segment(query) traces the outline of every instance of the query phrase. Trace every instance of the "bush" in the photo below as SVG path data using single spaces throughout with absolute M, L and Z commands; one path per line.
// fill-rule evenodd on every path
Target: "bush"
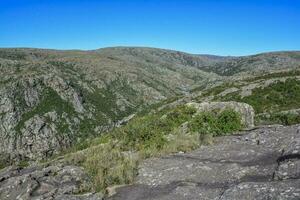
M 234 131 L 240 130 L 242 127 L 240 114 L 232 110 L 223 110 L 225 111 L 221 112 L 217 118 L 218 122 L 217 121 L 218 127 L 219 128 L 221 134 L 226 134 L 230 133 Z
M 214 136 L 225 135 L 234 131 L 240 130 L 242 127 L 240 115 L 236 112 L 232 110 L 223 110 L 225 111 L 217 112 L 205 112 L 198 114 L 193 118 L 189 124 L 190 129 L 191 131 L 199 133 L 201 135 L 211 134 Z
M 216 134 L 218 131 L 216 118 L 214 114 L 210 112 L 205 112 L 198 114 L 193 118 L 189 124 L 189 127 L 192 132 L 196 132 L 202 135 L 203 134 Z

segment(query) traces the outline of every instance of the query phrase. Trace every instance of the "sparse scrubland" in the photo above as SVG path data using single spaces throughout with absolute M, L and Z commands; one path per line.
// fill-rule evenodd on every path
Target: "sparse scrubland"
M 151 157 L 166 155 L 171 153 L 191 151 L 203 143 L 210 144 L 213 142 L 213 136 L 217 136 L 230 134 L 241 129 L 242 126 L 239 114 L 231 110 L 218 111 L 212 112 L 202 112 L 197 114 L 195 108 L 182 105 L 171 109 L 167 109 L 141 117 L 137 117 L 124 126 L 116 129 L 98 138 L 93 139 L 90 143 L 85 145 L 86 148 L 78 151 L 82 146 L 75 148 L 76 151 L 65 156 L 67 161 L 73 164 L 83 166 L 87 171 L 93 180 L 96 191 L 104 191 L 108 186 L 117 185 L 128 184 L 132 182 L 137 174 L 138 164 L 140 160 Z

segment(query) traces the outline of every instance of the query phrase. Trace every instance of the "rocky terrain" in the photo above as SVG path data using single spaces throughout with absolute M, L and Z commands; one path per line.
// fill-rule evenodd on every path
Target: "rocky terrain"
M 31 161 L 44 159 L 88 138 L 98 135 L 118 125 L 123 118 L 147 108 L 151 105 L 179 95 L 197 95 L 199 91 L 223 83 L 227 80 L 237 79 L 250 76 L 254 74 L 279 70 L 290 70 L 299 68 L 300 58 L 300 52 L 283 52 L 262 54 L 245 57 L 224 57 L 204 55 L 193 55 L 175 51 L 147 48 L 120 48 L 109 48 L 92 51 L 63 51 L 36 49 L 0 49 L 0 68 L 1 72 L 0 91 L 0 144 L 1 163 L 13 162 L 23 160 Z M 252 84 L 249 89 L 257 87 Z
M 288 126 L 292 124 L 300 124 L 300 52 L 277 52 L 239 57 L 228 57 L 205 55 L 194 55 L 165 49 L 117 47 L 88 51 L 63 51 L 40 49 L 0 49 L 0 199 L 91 199 L 231 199 L 299 199 L 300 190 L 299 173 L 299 133 L 297 125 Z M 246 130 L 230 137 L 233 131 L 242 129 Z M 286 126 L 275 125 L 268 128 L 268 124 L 281 124 Z M 119 184 L 131 184 L 125 186 Z
M 117 200 L 177 200 L 188 199 L 186 200 L 211 199 L 250 199 L 291 199 L 295 200 L 300 198 L 300 132 L 299 126 L 284 127 L 282 126 L 273 126 L 271 127 L 263 127 L 240 133 L 236 135 L 217 138 L 215 144 L 211 146 L 204 146 L 190 153 L 180 153 L 174 154 L 160 158 L 154 158 L 145 161 L 141 164 L 136 182 L 132 185 L 117 189 L 117 193 L 108 199 Z
M 113 200 L 140 200 L 144 199 L 159 200 L 171 199 L 175 200 L 212 199 L 299 199 L 300 195 L 300 133 L 298 125 L 286 127 L 278 126 L 262 127 L 238 133 L 232 136 L 217 137 L 214 145 L 202 146 L 198 149 L 188 153 L 178 153 L 158 158 L 152 158 L 144 161 L 139 168 L 139 174 L 134 184 L 128 186 L 118 187 L 110 191 L 112 196 L 106 199 Z M 82 199 L 99 200 L 104 197 L 99 193 L 80 194 L 90 187 L 90 183 L 82 168 L 56 163 L 41 167 L 17 168 L 8 168 L 0 172 L 0 198 L 4 200 L 17 199 L 71 199 L 78 200 Z
M 30 160 L 43 159 L 55 154 L 77 142 L 106 131 L 112 128 L 122 119 L 150 105 L 174 96 L 187 93 L 192 87 L 220 78 L 216 74 L 204 72 L 189 64 L 190 55 L 160 50 L 146 49 L 115 49 L 111 48 L 94 51 L 62 51 L 31 49 L 0 49 L 0 58 L 1 79 L 0 88 L 0 136 L 1 140 L 0 153 L 5 154 L 9 153 L 10 160 Z M 204 58 L 197 58 L 197 62 L 209 62 Z

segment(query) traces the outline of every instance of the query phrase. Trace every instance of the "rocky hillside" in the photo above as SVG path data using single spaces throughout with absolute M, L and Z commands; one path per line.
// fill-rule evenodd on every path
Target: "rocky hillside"
M 63 51 L 36 49 L 0 49 L 0 67 L 1 71 L 0 90 L 0 145 L 1 163 L 6 165 L 8 161 L 29 160 L 27 161 L 42 160 L 60 152 L 76 143 L 82 143 L 82 141 L 100 134 L 120 124 L 122 119 L 132 114 L 143 110 L 151 105 L 168 100 L 172 97 L 183 96 L 199 96 L 197 93 L 234 79 L 239 81 L 247 77 L 253 77 L 256 73 L 295 69 L 299 68 L 300 58 L 300 52 L 292 52 L 270 53 L 246 57 L 224 57 L 204 55 L 193 55 L 175 51 L 147 48 L 119 48 L 109 48 L 92 51 Z
M 0 49 L 0 154 L 0 183 L 0 199 L 72 199 L 76 200 L 125 199 L 243 199 L 299 199 L 299 171 L 296 167 L 299 163 L 299 126 L 282 127 L 278 125 L 269 127 L 264 124 L 279 124 L 288 125 L 300 123 L 300 52 L 279 52 L 240 57 L 226 57 L 206 55 L 193 55 L 176 51 L 148 48 L 131 48 L 120 47 L 102 49 L 91 51 L 64 51 L 33 49 Z M 265 126 L 252 129 L 258 125 Z
M 294 52 L 282 52 L 266 53 L 249 56 L 239 57 L 230 57 L 222 60 L 218 62 L 214 65 L 209 65 L 199 68 L 206 71 L 214 72 L 220 75 L 230 76 L 234 75 L 238 75 L 240 76 L 248 74 L 250 71 L 252 75 L 253 74 L 258 75 L 263 72 L 267 73 L 274 70 L 293 69 L 299 68 L 300 54 L 299 50 Z

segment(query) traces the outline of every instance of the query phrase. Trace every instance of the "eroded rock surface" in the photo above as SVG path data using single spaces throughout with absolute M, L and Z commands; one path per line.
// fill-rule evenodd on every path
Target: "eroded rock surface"
M 74 166 L 66 166 L 59 164 L 57 165 L 53 165 L 43 168 L 43 166 L 35 167 L 23 168 L 8 168 L 4 170 L 0 171 L 0 199 L 3 200 L 16 200 L 14 199 L 23 200 L 79 200 L 102 200 L 102 194 L 98 194 L 88 193 L 80 196 L 80 193 L 90 190 L 91 185 L 90 181 L 86 175 L 81 168 Z
M 282 127 L 284 126 L 275 126 L 271 127 L 264 127 L 246 131 L 241 134 L 233 136 L 217 137 L 214 145 L 204 146 L 190 153 L 180 153 L 160 158 L 155 158 L 147 160 L 140 165 L 139 174 L 135 184 L 118 189 L 117 194 L 111 197 L 110 200 L 176 200 L 223 199 L 237 200 L 246 199 L 300 199 L 300 156 L 299 152 L 300 148 L 300 134 L 298 126 Z

